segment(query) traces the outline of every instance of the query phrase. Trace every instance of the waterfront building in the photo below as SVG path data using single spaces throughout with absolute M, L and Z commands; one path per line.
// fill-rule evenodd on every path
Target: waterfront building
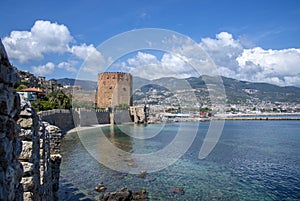
M 132 75 L 128 73 L 118 72 L 106 72 L 98 74 L 98 85 L 96 97 L 96 103 L 98 107 L 105 108 L 119 106 L 123 105 L 124 106 L 132 106 Z

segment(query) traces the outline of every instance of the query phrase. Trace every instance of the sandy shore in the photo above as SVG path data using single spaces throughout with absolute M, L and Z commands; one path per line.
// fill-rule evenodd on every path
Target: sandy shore
M 66 134 L 71 133 L 82 131 L 83 131 L 96 128 L 99 127 L 104 127 L 112 125 L 110 124 L 98 124 L 94 125 L 81 127 L 76 127 L 66 132 Z

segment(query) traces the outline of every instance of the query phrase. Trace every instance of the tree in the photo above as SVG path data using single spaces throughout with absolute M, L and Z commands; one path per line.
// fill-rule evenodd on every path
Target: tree
M 72 107 L 71 104 L 71 98 L 65 94 L 62 90 L 56 90 L 47 95 L 47 97 L 48 101 L 52 104 L 55 109 L 70 109 Z
M 23 89 L 27 88 L 27 86 L 20 84 L 22 85 L 20 85 L 16 88 L 15 89 L 16 92 L 19 92 Z

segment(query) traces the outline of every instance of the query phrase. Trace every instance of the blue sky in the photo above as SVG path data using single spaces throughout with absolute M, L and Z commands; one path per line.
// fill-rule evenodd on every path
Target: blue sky
M 86 57 L 97 50 L 97 46 L 114 36 L 133 29 L 152 28 L 168 29 L 185 35 L 191 38 L 203 48 L 214 61 L 221 75 L 250 81 L 267 82 L 284 86 L 289 85 L 300 86 L 300 1 L 296 0 L 274 1 L 250 1 L 230 0 L 226 1 L 208 0 L 174 0 L 146 1 L 142 0 L 120 1 L 113 0 L 107 1 L 97 1 L 91 0 L 83 1 L 23 1 L 3 0 L 1 4 L 1 18 L 0 35 L 12 63 L 20 69 L 43 75 L 50 78 L 76 77 Z M 140 51 L 118 63 L 128 69 L 138 68 L 141 63 L 145 66 L 158 66 L 158 70 L 166 67 L 166 73 L 158 72 L 148 77 L 146 73 L 136 75 L 151 79 L 167 76 L 168 62 L 173 64 L 172 68 L 178 65 L 178 72 L 187 67 L 182 62 L 176 63 L 176 58 L 166 54 L 164 55 Z M 95 56 L 101 57 L 101 52 L 97 52 Z

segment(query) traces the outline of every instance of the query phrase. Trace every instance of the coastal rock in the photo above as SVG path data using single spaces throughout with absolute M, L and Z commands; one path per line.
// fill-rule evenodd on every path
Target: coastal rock
M 131 191 L 126 188 L 123 188 L 118 191 L 114 192 L 110 192 L 106 194 L 102 195 L 101 195 L 99 200 L 102 201 L 129 201 L 133 200 L 133 195 L 132 191 Z
M 182 187 L 175 187 L 171 188 L 167 191 L 171 194 L 178 194 L 182 195 L 186 192 L 184 192 L 184 188 Z
M 138 176 L 140 178 L 145 178 L 145 177 L 147 173 L 147 171 L 143 170 L 142 170 Z
M 146 200 L 148 198 L 146 190 L 142 189 L 144 190 L 140 190 L 133 193 L 133 200 Z
M 107 189 L 104 185 L 103 183 L 99 183 L 101 184 L 97 184 L 99 185 L 95 187 L 95 190 L 98 192 L 103 192 Z

